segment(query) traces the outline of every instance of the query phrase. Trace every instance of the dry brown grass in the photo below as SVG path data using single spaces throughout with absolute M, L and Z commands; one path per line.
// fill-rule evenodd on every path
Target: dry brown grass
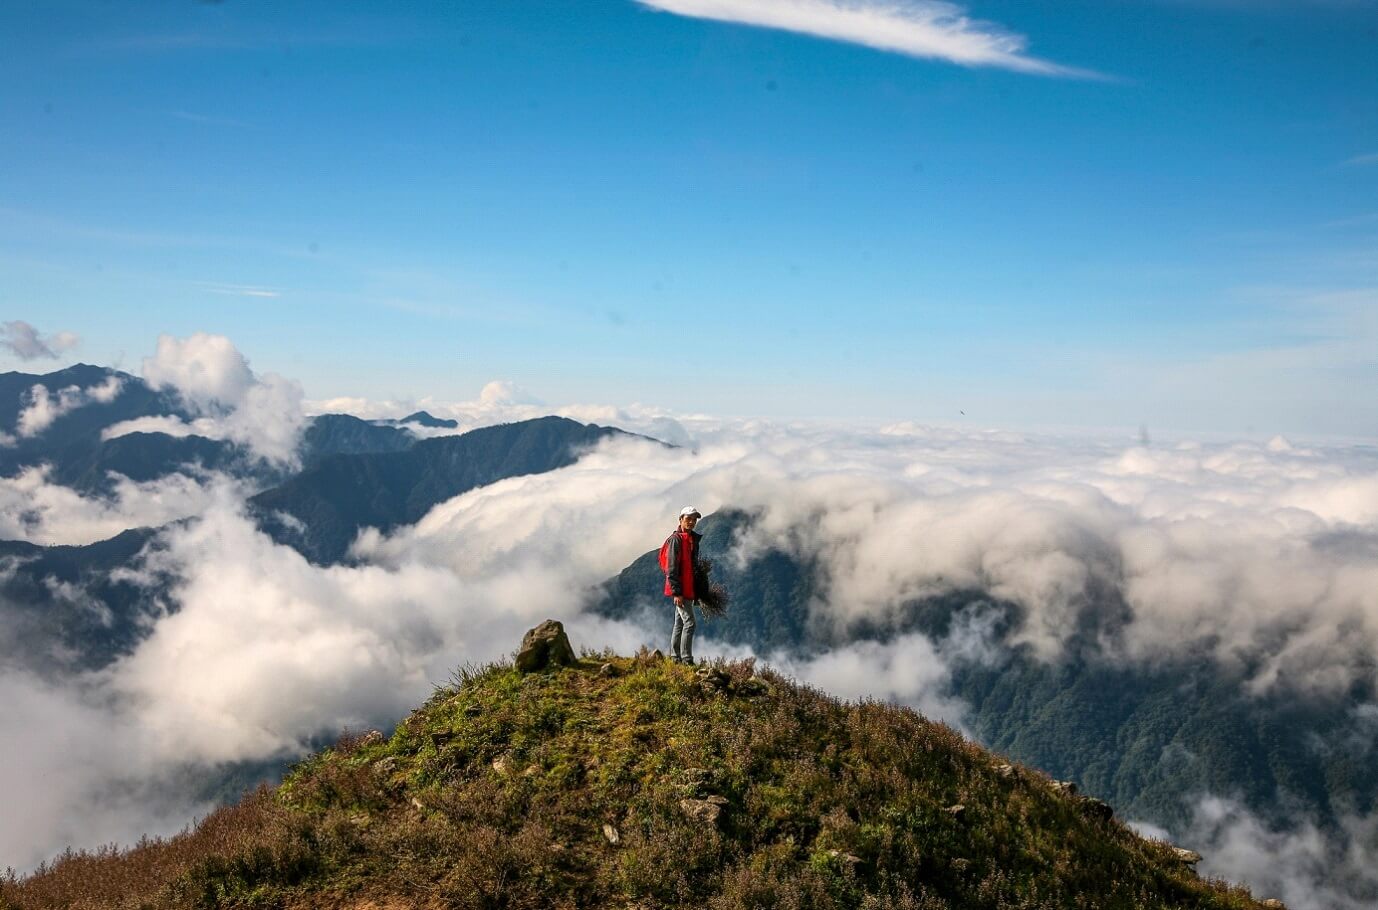
M 27 910 L 86 910 L 90 908 L 139 908 L 170 883 L 207 857 L 236 854 L 279 838 L 290 826 L 288 815 L 266 787 L 261 787 L 237 805 L 219 808 L 190 829 L 170 838 L 146 838 L 127 850 L 108 847 L 90 851 L 67 851 L 22 880 L 0 884 L 0 907 L 10 906 Z
M 298 910 L 570 910 L 583 907 L 702 908 L 709 910 L 936 910 L 955 907 L 1242 908 L 1255 906 L 1246 893 L 1198 880 L 1160 845 L 1142 840 L 1116 822 L 1093 819 L 1036 773 L 996 774 L 997 760 L 947 727 L 896 706 L 871 702 L 849 705 L 741 662 L 696 671 L 642 654 L 630 659 L 606 656 L 557 673 L 524 676 L 503 665 L 465 674 L 399 725 L 392 738 L 353 734 L 299 765 L 278 790 L 261 789 L 235 807 L 220 810 L 183 835 L 119 850 L 67 854 L 28 878 L 0 885 L 2 910 L 183 910 L 227 906 L 283 907 Z M 680 800 L 712 793 L 728 806 L 717 825 L 687 818 Z M 604 837 L 604 824 L 618 829 L 616 845 Z

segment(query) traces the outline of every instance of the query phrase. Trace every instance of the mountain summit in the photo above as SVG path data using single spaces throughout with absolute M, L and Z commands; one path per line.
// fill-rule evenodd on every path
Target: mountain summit
M 172 908 L 225 906 L 324 907 L 910 908 L 1248 908 L 1260 906 L 1245 891 L 1195 876 L 1192 853 L 1139 836 L 1113 818 L 1110 808 L 1036 772 L 1010 765 L 906 708 L 871 702 L 847 704 L 744 662 L 685 668 L 643 651 L 633 658 L 587 654 L 569 666 L 525 673 L 509 662 L 461 673 L 387 735 L 350 735 L 298 765 L 277 790 L 263 788 L 169 841 L 145 841 L 130 850 L 68 855 L 24 880 L 0 880 L 0 906 L 17 910 L 72 906 Z

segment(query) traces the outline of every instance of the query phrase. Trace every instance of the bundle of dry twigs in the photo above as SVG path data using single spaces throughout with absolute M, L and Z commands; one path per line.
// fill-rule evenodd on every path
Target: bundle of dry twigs
M 726 614 L 730 599 L 727 591 L 721 584 L 713 581 L 711 575 L 713 564 L 711 559 L 703 558 L 698 560 L 695 571 L 694 587 L 703 615 L 708 618 L 717 618 Z

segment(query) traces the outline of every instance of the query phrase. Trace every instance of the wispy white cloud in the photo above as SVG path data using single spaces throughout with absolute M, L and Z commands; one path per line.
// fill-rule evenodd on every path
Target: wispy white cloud
M 1099 77 L 1095 73 L 1028 56 L 1026 38 L 992 23 L 970 18 L 960 6 L 936 0 L 744 0 L 636 0 L 643 5 L 678 15 L 773 28 L 862 45 L 921 58 L 936 59 L 967 66 L 990 66 L 1039 75 L 1073 77 Z
M 1378 164 L 1378 152 L 1373 153 L 1361 154 L 1348 159 L 1343 163 L 1348 166 L 1361 166 Z
M 1182 834 L 1185 841 L 1204 856 L 1201 873 L 1247 882 L 1256 895 L 1276 897 L 1295 910 L 1357 910 L 1374 907 L 1373 898 L 1378 895 L 1378 872 L 1372 844 L 1378 843 L 1378 815 L 1342 814 L 1338 826 L 1326 827 L 1304 817 L 1283 825 L 1270 824 L 1234 800 L 1208 794 L 1194 808 L 1192 824 Z
M 241 296 L 263 298 L 275 298 L 280 297 L 282 292 L 277 289 L 265 286 L 221 283 L 217 282 L 198 282 L 197 284 L 209 293 L 227 296 Z
M 123 379 L 111 374 L 104 383 L 83 388 L 75 385 L 64 388 L 53 395 L 46 386 L 36 384 L 30 389 L 27 406 L 18 416 L 16 430 L 19 436 L 27 438 L 39 435 L 60 417 L 80 407 L 95 403 L 108 404 L 118 396 L 123 387 Z
M 0 324 L 0 347 L 8 350 L 15 356 L 25 361 L 41 358 L 54 359 L 62 352 L 76 346 L 80 339 L 76 334 L 64 331 L 47 336 L 41 335 L 33 325 L 21 320 L 15 320 Z
M 11 477 L 0 478 L 0 539 L 25 541 L 44 546 L 83 545 L 110 538 L 129 528 L 159 526 L 204 512 L 211 504 L 218 480 L 208 483 L 188 473 L 175 473 L 153 481 L 137 482 L 116 474 L 112 495 L 107 498 L 87 498 L 68 487 L 52 482 L 50 468 L 44 465 L 25 469 Z

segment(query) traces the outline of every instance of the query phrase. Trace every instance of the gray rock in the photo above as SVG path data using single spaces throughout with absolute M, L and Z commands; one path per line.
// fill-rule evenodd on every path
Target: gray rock
M 1065 796 L 1075 796 L 1078 791 L 1078 787 L 1074 782 L 1068 781 L 1053 781 L 1051 786 L 1054 791 Z
M 1175 846 L 1172 846 L 1171 849 L 1175 858 L 1179 861 L 1187 865 L 1194 865 L 1202 861 L 1202 856 L 1198 853 L 1192 850 Z
M 720 797 L 711 797 L 706 799 L 682 799 L 679 803 L 680 810 L 690 819 L 703 824 L 716 825 L 727 801 Z
M 609 844 L 615 846 L 620 843 L 620 833 L 613 825 L 605 823 L 602 827 L 602 831 L 605 838 Z
M 737 685 L 737 693 L 747 698 L 768 696 L 773 694 L 773 689 L 767 681 L 758 676 L 753 676 Z
M 533 673 L 555 666 L 574 666 L 578 661 L 561 623 L 554 620 L 546 620 L 525 634 L 515 661 L 516 668 L 523 673 Z
M 1010 778 L 1014 776 L 1016 772 L 1015 766 L 1006 763 L 1005 764 L 1001 764 L 996 767 L 996 773 L 1003 778 Z
M 603 677 L 616 677 L 620 675 L 619 669 L 613 663 L 605 663 L 600 668 L 599 675 Z
M 1286 905 L 1280 900 L 1275 898 L 1271 898 L 1260 901 L 1260 906 L 1272 910 L 1286 910 Z
M 709 692 L 721 692 L 727 690 L 731 684 L 731 677 L 720 668 L 708 666 L 699 668 L 696 673 L 701 688 Z
M 946 808 L 944 811 L 955 819 L 960 820 L 963 818 L 966 812 L 966 806 L 963 804 L 956 804 Z

